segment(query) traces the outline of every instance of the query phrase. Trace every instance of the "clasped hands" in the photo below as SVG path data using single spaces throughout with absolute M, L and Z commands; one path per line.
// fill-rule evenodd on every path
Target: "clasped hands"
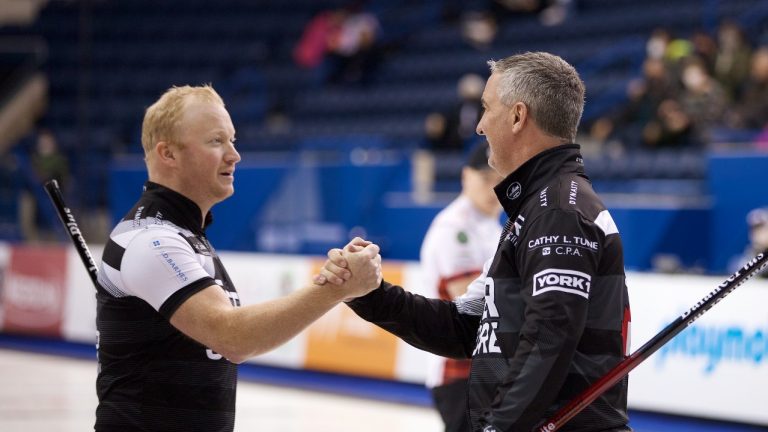
M 333 248 L 327 254 L 328 258 L 318 274 L 314 276 L 313 281 L 316 285 L 324 285 L 328 284 L 330 288 L 339 290 L 343 296 L 343 301 L 348 301 L 365 295 L 377 288 L 382 282 L 380 247 L 375 244 L 356 236 L 343 249 Z

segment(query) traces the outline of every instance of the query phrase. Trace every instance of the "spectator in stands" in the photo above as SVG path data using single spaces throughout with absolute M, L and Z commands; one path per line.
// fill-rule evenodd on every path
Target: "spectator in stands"
M 692 135 L 693 125 L 690 118 L 677 100 L 670 98 L 660 103 L 652 120 L 646 124 L 642 131 L 642 138 L 644 146 L 648 149 L 670 147 L 678 147 L 690 144 L 692 143 Z
M 464 74 L 457 83 L 458 102 L 450 111 L 430 113 L 425 121 L 425 134 L 430 149 L 437 152 L 446 151 L 462 151 L 469 147 L 470 141 L 475 138 L 475 128 L 481 114 L 481 95 L 486 81 L 477 74 Z
M 466 74 L 458 80 L 457 89 L 459 101 L 451 110 L 444 112 L 433 112 L 426 117 L 424 125 L 426 148 L 415 151 L 412 157 L 412 162 L 414 201 L 424 203 L 430 200 L 435 179 L 436 159 L 448 155 L 453 155 L 464 152 L 476 138 L 475 127 L 482 113 L 481 104 L 482 91 L 485 85 L 485 80 L 477 74 Z
M 52 131 L 44 128 L 39 131 L 37 135 L 34 149 L 30 157 L 30 162 L 33 178 L 28 186 L 30 188 L 37 188 L 49 180 L 57 180 L 61 188 L 66 191 L 70 174 L 68 158 L 59 151 L 57 139 Z M 35 193 L 28 191 L 20 197 L 20 206 L 22 231 L 27 241 L 51 241 L 56 239 L 56 226 L 52 226 L 49 220 L 45 219 L 39 209 Z
M 463 15 L 461 23 L 461 33 L 464 40 L 471 46 L 478 50 L 486 50 L 490 48 L 496 36 L 498 29 L 496 17 L 487 11 L 470 11 Z
M 57 139 L 51 130 L 47 129 L 43 129 L 38 134 L 35 151 L 31 158 L 32 167 L 35 173 L 42 182 L 54 179 L 58 181 L 60 187 L 64 189 L 67 185 L 69 176 L 69 163 L 67 157 L 59 151 Z
M 494 0 L 485 2 L 477 1 L 466 2 L 465 9 L 461 19 L 461 30 L 464 40 L 473 47 L 479 50 L 486 50 L 490 48 L 494 41 L 499 29 L 508 18 L 520 15 L 533 14 L 538 14 L 540 22 L 546 26 L 554 26 L 563 23 L 574 8 L 575 0 Z
M 681 75 L 683 87 L 679 100 L 683 111 L 690 121 L 693 131 L 693 138 L 700 144 L 705 144 L 709 142 L 711 128 L 723 124 L 723 118 L 728 102 L 727 95 L 719 83 L 711 76 L 702 62 L 695 58 L 689 58 L 684 64 Z
M 718 50 L 715 60 L 714 75 L 730 101 L 737 100 L 741 93 L 743 84 L 749 75 L 750 68 L 751 48 L 741 27 L 734 21 L 726 20 L 719 26 L 717 34 Z
M 749 230 L 749 243 L 742 254 L 734 258 L 730 261 L 728 271 L 734 272 L 759 253 L 768 248 L 768 207 L 761 207 L 752 210 L 746 215 L 746 220 Z M 759 274 L 763 277 L 768 277 L 768 272 L 764 271 Z
M 294 61 L 300 66 L 307 68 L 314 68 L 320 65 L 323 61 L 328 51 L 331 39 L 339 32 L 347 14 L 346 10 L 340 9 L 338 10 L 329 10 L 320 12 L 310 20 L 304 29 L 301 37 L 294 49 L 293 53 Z
M 728 126 L 735 128 L 758 129 L 768 125 L 768 45 L 757 48 L 752 57 L 749 77 L 744 84 L 744 89 L 740 98 L 736 100 L 728 116 Z
M 461 194 L 435 217 L 426 234 L 421 247 L 420 262 L 424 276 L 425 294 L 429 297 L 451 301 L 464 294 L 471 282 L 481 274 L 485 262 L 493 256 L 501 231 L 499 220 L 501 208 L 492 188 L 503 179 L 488 164 L 488 143 L 484 142 L 474 147 L 462 169 Z M 467 404 L 467 388 L 469 381 L 470 361 L 431 356 L 426 385 L 431 389 L 432 399 L 445 425 L 445 432 L 465 432 L 471 429 L 466 410 Z
M 713 80 L 704 63 L 696 54 L 700 50 L 704 55 L 713 48 L 699 36 L 697 44 L 685 38 L 673 38 L 665 28 L 655 29 L 646 44 L 646 59 L 643 64 L 643 77 L 629 82 L 627 93 L 628 103 L 612 113 L 597 119 L 590 127 L 590 138 L 596 142 L 620 142 L 624 148 L 650 148 L 675 147 L 705 140 L 711 126 L 720 121 L 712 118 L 723 113 L 725 106 L 724 96 L 718 84 Z
M 379 20 L 373 13 L 363 10 L 362 3 L 356 2 L 346 8 L 340 27 L 330 34 L 328 45 L 330 72 L 327 80 L 334 83 L 368 83 L 380 60 L 381 52 L 378 44 L 381 30 Z
M 541 23 L 546 26 L 556 26 L 562 24 L 568 17 L 570 13 L 572 13 L 575 7 L 576 0 L 552 0 L 545 2 L 548 4 L 546 8 L 540 12 L 539 18 Z
M 538 14 L 539 21 L 546 26 L 553 26 L 558 25 L 565 21 L 569 14 L 575 6 L 575 0 L 492 0 L 490 3 L 490 10 L 495 18 L 502 22 L 506 17 L 524 14 Z
M 595 121 L 590 128 L 590 134 L 593 139 L 599 142 L 618 140 L 627 148 L 640 148 L 643 144 L 644 130 L 652 123 L 658 119 L 658 110 L 661 103 L 669 98 L 674 98 L 678 90 L 676 83 L 662 58 L 653 56 L 649 56 L 643 63 L 643 76 L 630 82 L 627 88 L 627 104 L 619 109 L 615 113 L 604 116 Z
M 701 30 L 695 30 L 690 38 L 692 49 L 692 54 L 701 59 L 707 69 L 710 73 L 714 73 L 716 60 L 718 53 L 718 46 L 716 41 L 708 32 Z
M 646 43 L 646 57 L 650 59 L 664 60 L 665 59 L 668 47 L 672 39 L 670 32 L 666 29 L 662 28 L 655 28 Z
M 682 74 L 682 70 L 686 64 L 687 60 L 695 56 L 695 48 L 693 42 L 687 37 L 679 36 L 675 36 L 670 33 L 669 37 L 663 57 L 666 67 L 673 76 L 679 78 Z M 682 87 L 681 83 L 678 84 Z

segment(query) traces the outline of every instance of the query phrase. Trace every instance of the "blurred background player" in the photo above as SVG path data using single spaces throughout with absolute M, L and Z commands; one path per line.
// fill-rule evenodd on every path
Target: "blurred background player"
M 464 294 L 469 284 L 481 274 L 484 262 L 492 257 L 501 233 L 499 221 L 501 207 L 492 188 L 503 179 L 488 166 L 488 145 L 486 141 L 473 148 L 462 171 L 461 182 L 461 194 L 435 217 L 426 234 L 421 249 L 420 258 L 427 296 L 450 301 Z M 471 361 L 432 356 L 426 384 L 431 390 L 433 401 L 444 423 L 446 432 L 455 432 L 471 430 L 467 413 L 467 387 Z
M 759 253 L 768 248 L 768 207 L 760 207 L 752 210 L 746 215 L 746 220 L 749 230 L 749 242 L 742 254 L 731 259 L 729 266 L 729 271 L 734 272 L 738 270 Z M 768 277 L 768 272 L 763 271 L 759 275 L 762 277 Z

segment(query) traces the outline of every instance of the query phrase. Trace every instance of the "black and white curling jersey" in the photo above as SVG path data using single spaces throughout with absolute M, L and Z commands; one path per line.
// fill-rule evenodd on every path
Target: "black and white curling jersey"
M 233 431 L 234 423 L 237 366 L 221 356 L 183 334 L 170 324 L 170 318 L 179 306 L 192 295 L 214 284 L 225 290 L 234 306 L 240 306 L 237 293 L 221 262 L 205 236 L 201 211 L 195 203 L 177 192 L 148 181 L 144 193 L 134 207 L 114 229 L 104 250 L 98 280 L 97 315 L 99 371 L 97 381 L 99 403 L 95 429 L 99 431 L 133 430 L 152 431 Z M 210 223 L 210 212 L 204 224 Z
M 479 431 L 488 426 L 500 431 L 530 431 L 627 356 L 630 312 L 623 263 L 623 250 L 617 227 L 585 175 L 578 145 L 570 144 L 550 149 L 532 158 L 494 188 L 509 218 L 494 257 L 485 264 L 483 274 L 471 284 L 466 294 L 453 302 L 424 298 L 387 283 L 366 296 L 349 303 L 350 307 L 362 317 L 403 338 L 406 342 L 439 355 L 472 358 L 469 392 L 469 412 L 473 430 Z M 626 409 L 627 382 L 625 378 L 597 399 L 563 427 L 562 431 L 629 431 Z

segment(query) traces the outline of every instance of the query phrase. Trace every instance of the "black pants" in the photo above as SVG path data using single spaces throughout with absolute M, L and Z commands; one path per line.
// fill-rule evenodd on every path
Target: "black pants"
M 441 416 L 445 426 L 445 432 L 467 432 L 471 431 L 469 422 L 467 392 L 468 394 L 468 380 L 459 380 L 445 385 L 436 387 L 431 390 L 433 400 L 436 408 Z

